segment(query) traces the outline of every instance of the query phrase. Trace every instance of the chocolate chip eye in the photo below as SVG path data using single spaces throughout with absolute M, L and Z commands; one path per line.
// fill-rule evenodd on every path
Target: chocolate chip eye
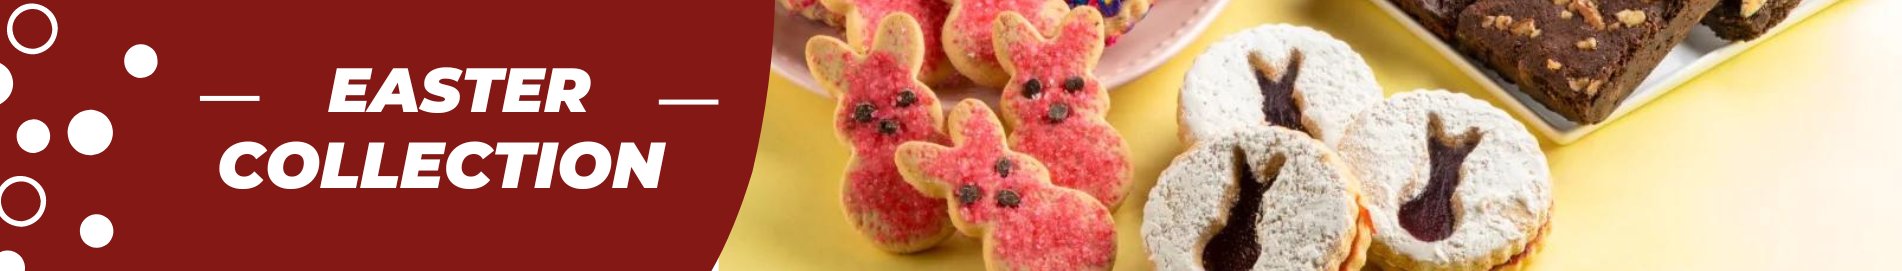
M 997 192 L 996 200 L 999 207 L 1012 208 L 1016 208 L 1021 204 L 1019 194 L 1012 190 L 1001 190 Z
M 999 158 L 995 163 L 994 167 L 996 172 L 998 173 L 1000 177 L 1009 177 L 1013 169 L 1014 165 L 1011 161 L 1005 158 Z
M 1074 76 L 1065 80 L 1063 87 L 1066 90 L 1072 93 L 1082 91 L 1085 85 L 1085 81 L 1080 77 Z
M 894 134 L 899 131 L 900 126 L 895 121 L 888 119 L 884 120 L 881 120 L 878 127 L 878 131 L 883 134 L 889 135 Z
M 1050 105 L 1047 114 L 1047 120 L 1051 123 L 1060 123 L 1067 119 L 1070 114 L 1070 108 L 1068 105 L 1059 103 Z
M 1023 95 L 1025 98 L 1034 99 L 1040 97 L 1043 90 L 1042 84 L 1037 79 L 1033 78 L 1028 80 L 1024 83 L 1023 91 Z
M 957 198 L 961 205 L 967 206 L 977 201 L 981 196 L 982 192 L 975 186 L 970 184 L 966 184 L 959 187 L 955 193 Z
M 896 106 L 901 108 L 910 106 L 916 103 L 917 99 L 916 95 L 913 91 L 909 90 L 905 90 L 898 93 L 897 97 Z
M 858 122 L 862 123 L 869 122 L 872 120 L 875 109 L 873 105 L 869 103 L 861 102 L 855 106 L 853 114 L 853 119 Z

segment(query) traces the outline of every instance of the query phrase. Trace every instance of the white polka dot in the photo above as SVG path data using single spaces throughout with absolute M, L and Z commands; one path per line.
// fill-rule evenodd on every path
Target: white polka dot
M 68 126 L 67 131 L 67 137 L 71 146 L 78 152 L 85 155 L 96 155 L 106 150 L 113 138 L 114 131 L 111 123 L 107 116 L 95 110 L 85 110 L 74 116 Z
M 10 97 L 14 85 L 13 78 L 9 69 L 4 65 L 0 65 L 0 103 L 2 103 Z
M 0 271 L 24 271 L 25 269 L 23 258 L 17 253 L 9 250 L 4 251 L 0 251 Z
M 134 77 L 139 78 L 145 78 L 153 74 L 158 64 L 158 59 L 153 48 L 144 44 L 137 44 L 128 49 L 124 57 L 124 66 L 127 72 Z
M 101 248 L 107 245 L 112 239 L 114 235 L 114 227 L 111 221 L 105 216 L 98 214 L 94 214 L 85 218 L 82 222 L 79 229 L 82 241 L 87 245 L 93 248 Z
M 50 133 L 48 127 L 42 121 L 35 119 L 29 119 L 20 125 L 16 134 L 17 141 L 21 149 L 29 153 L 38 153 L 46 147 L 50 138 Z

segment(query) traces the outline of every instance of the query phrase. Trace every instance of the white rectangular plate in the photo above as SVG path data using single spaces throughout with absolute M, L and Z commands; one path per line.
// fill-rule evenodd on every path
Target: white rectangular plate
M 1598 124 L 1580 124 L 1568 120 L 1529 97 L 1512 84 L 1484 66 L 1482 61 L 1464 56 L 1425 29 L 1416 21 L 1388 0 L 1369 0 L 1377 5 L 1390 17 L 1401 22 L 1414 36 L 1427 43 L 1444 57 L 1450 60 L 1467 75 L 1479 83 L 1485 91 L 1495 97 L 1513 97 L 1501 101 L 1509 112 L 1522 119 L 1539 120 L 1528 124 L 1542 136 L 1560 145 L 1572 143 L 1673 89 L 1692 78 L 1769 38 L 1836 2 L 1836 0 L 1805 0 L 1783 21 L 1755 40 L 1744 42 L 1730 42 L 1718 38 L 1712 30 L 1700 24 L 1693 29 L 1691 34 L 1671 51 L 1649 75 L 1613 112 L 1606 120 Z

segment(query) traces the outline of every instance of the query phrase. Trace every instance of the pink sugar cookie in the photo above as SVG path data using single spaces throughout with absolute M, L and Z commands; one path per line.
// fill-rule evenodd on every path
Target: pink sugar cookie
M 1070 8 L 1061 0 L 945 0 L 952 4 L 951 10 L 944 26 L 942 42 L 947 55 L 956 69 L 975 83 L 985 86 L 998 87 L 1005 85 L 1009 77 L 996 55 L 993 40 L 993 25 L 1002 13 L 1016 13 L 1029 19 L 1032 24 L 1041 28 L 1054 25 Z
M 918 190 L 946 200 L 955 227 L 965 234 L 982 238 L 986 263 L 989 270 L 1107 270 L 1112 267 L 1116 251 L 1114 222 L 1109 211 L 1086 193 L 1054 185 L 1049 180 L 1049 171 L 1036 158 L 1009 150 L 1006 146 L 1003 129 L 990 109 L 982 101 L 965 100 L 952 109 L 949 121 L 953 146 L 922 142 L 911 142 L 900 145 L 895 158 L 901 173 Z
M 1111 209 L 1117 208 L 1127 193 L 1133 171 L 1126 144 L 1118 132 L 1104 118 L 1110 107 L 1110 97 L 1092 72 L 1103 49 L 1103 19 L 1095 8 L 1074 9 L 1047 38 L 1022 16 L 1010 12 L 1000 17 L 995 27 L 995 46 L 1011 80 L 1004 88 L 1000 99 L 1004 121 L 1014 129 L 1010 137 L 1011 147 L 1044 161 L 1050 167 L 1053 182 L 1058 185 L 1087 192 Z
M 912 141 L 947 142 L 941 130 L 941 107 L 934 92 L 915 78 L 924 57 L 924 39 L 919 26 L 909 15 L 900 14 L 887 17 L 879 23 L 877 36 L 863 53 L 836 38 L 816 37 L 808 42 L 806 56 L 812 74 L 838 101 L 835 124 L 839 137 L 851 145 L 854 154 L 848 164 L 842 195 L 847 216 L 855 227 L 882 249 L 895 252 L 914 252 L 935 246 L 951 233 L 943 202 L 920 193 L 906 184 L 894 165 L 892 155 L 899 144 Z
M 873 25 L 888 16 L 896 14 L 904 14 L 912 16 L 921 26 L 925 56 L 922 68 L 919 72 L 919 80 L 929 85 L 942 85 L 954 79 L 955 70 L 947 60 L 939 38 L 949 7 L 943 0 L 819 0 L 826 8 L 842 14 L 846 40 L 856 46 L 867 46 L 875 37 L 879 30 Z

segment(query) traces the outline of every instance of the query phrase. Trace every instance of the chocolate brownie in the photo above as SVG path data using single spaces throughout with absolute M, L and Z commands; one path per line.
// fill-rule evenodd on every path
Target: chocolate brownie
M 1503 77 L 1515 83 L 1520 90 L 1562 116 L 1574 122 L 1592 124 L 1605 120 L 1619 102 L 1626 98 L 1658 64 L 1663 57 L 1688 34 L 1689 30 L 1715 6 L 1717 0 L 1658 1 L 1654 0 L 1478 0 L 1460 13 L 1455 30 L 1458 42 Z
M 1425 28 L 1444 41 L 1451 43 L 1454 39 L 1454 29 L 1458 14 L 1467 6 L 1471 4 L 1476 0 L 1389 0 L 1407 13 L 1417 21 Z
M 1744 41 L 1755 39 L 1784 20 L 1794 8 L 1800 4 L 1802 0 L 1723 0 L 1702 20 L 1703 24 L 1709 26 L 1718 36 L 1727 40 Z

